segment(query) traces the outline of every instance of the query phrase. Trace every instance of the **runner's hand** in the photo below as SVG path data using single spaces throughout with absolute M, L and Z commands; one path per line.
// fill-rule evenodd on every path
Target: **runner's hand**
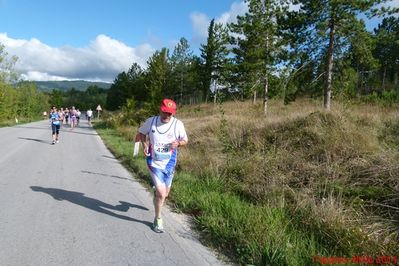
M 143 144 L 143 152 L 145 156 L 149 156 L 150 155 L 149 150 L 148 144 L 144 143 Z
M 178 140 L 176 140 L 171 143 L 171 148 L 174 149 L 175 149 L 180 145 Z

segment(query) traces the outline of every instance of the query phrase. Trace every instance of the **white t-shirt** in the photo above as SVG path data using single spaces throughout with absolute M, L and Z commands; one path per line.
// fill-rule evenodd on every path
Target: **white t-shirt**
M 183 123 L 179 120 L 174 117 L 172 117 L 168 123 L 162 123 L 160 116 L 155 116 L 147 119 L 144 123 L 139 129 L 139 132 L 145 135 L 149 135 L 150 144 L 149 151 L 150 155 L 147 159 L 147 163 L 151 166 L 157 168 L 165 170 L 172 171 L 176 164 L 177 154 L 177 149 L 171 149 L 171 143 L 176 140 L 182 141 L 180 140 L 188 141 L 188 139 Z

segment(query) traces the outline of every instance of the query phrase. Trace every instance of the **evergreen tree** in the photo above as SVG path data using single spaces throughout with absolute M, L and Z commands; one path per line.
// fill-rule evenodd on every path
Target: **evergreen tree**
M 49 93 L 48 93 L 50 101 L 50 105 L 53 105 L 58 107 L 64 106 L 65 102 L 65 100 L 67 93 L 65 93 L 61 90 L 58 90 L 54 89 Z
M 350 66 L 354 71 L 347 67 L 343 66 L 341 62 L 338 62 L 337 67 L 335 67 L 336 71 L 334 71 L 338 76 L 337 80 L 345 80 L 345 77 L 350 80 L 357 79 L 356 85 L 353 92 L 349 94 L 353 96 L 361 94 L 360 93 L 364 92 L 369 92 L 371 84 L 368 79 L 373 76 L 373 73 L 377 70 L 378 66 L 378 61 L 374 57 L 372 53 L 375 46 L 375 41 L 371 33 L 367 31 L 363 25 L 363 21 L 357 21 L 357 23 L 362 24 L 355 27 L 353 27 L 353 31 L 349 37 L 350 47 L 347 54 L 346 58 L 350 58 L 351 65 Z M 356 77 L 352 77 L 349 73 L 356 73 Z M 340 86 L 337 86 L 337 92 L 339 93 Z M 349 88 L 343 88 L 346 89 L 351 89 Z
M 376 39 L 376 46 L 373 52 L 375 56 L 378 60 L 381 66 L 380 70 L 380 74 L 381 82 L 382 89 L 386 89 L 388 81 L 394 86 L 398 86 L 399 60 L 399 18 L 395 17 L 390 17 L 388 18 L 384 18 L 381 24 L 379 24 L 377 29 L 374 31 Z
M 193 60 L 193 54 L 191 50 L 187 40 L 185 38 L 181 38 L 179 42 L 175 47 L 170 59 L 171 67 L 172 74 L 171 84 L 169 84 L 169 91 L 166 92 L 170 95 L 174 95 L 182 105 L 183 101 L 183 94 L 189 91 L 190 85 L 193 81 L 188 80 L 190 70 L 190 66 Z
M 212 83 L 215 84 L 226 85 L 227 79 L 227 69 L 228 59 L 229 49 L 228 51 L 229 38 L 228 29 L 220 23 L 215 23 L 214 19 L 212 19 L 208 28 L 208 36 L 206 45 L 201 45 L 200 52 L 201 50 L 201 58 L 203 62 L 202 73 L 203 82 L 202 85 L 202 91 L 206 101 L 207 103 Z M 216 88 L 213 88 L 215 95 L 216 97 Z
M 110 88 L 107 97 L 106 104 L 106 108 L 109 110 L 116 110 L 120 108 L 124 103 L 126 100 L 127 96 L 127 92 L 129 88 L 130 87 L 126 86 L 128 79 L 128 75 L 125 73 L 127 72 L 123 72 L 118 74 Z
M 129 89 L 127 97 L 130 98 L 134 98 L 138 104 L 139 105 L 141 106 L 146 99 L 147 97 L 147 93 L 144 87 L 144 70 L 137 63 L 133 63 L 128 72 Z
M 302 42 L 302 49 L 308 54 L 311 59 L 319 62 L 318 70 L 324 78 L 324 107 L 330 110 L 331 101 L 334 61 L 339 60 L 343 58 L 351 43 L 349 40 L 355 33 L 361 32 L 365 26 L 363 22 L 359 19 L 359 14 L 378 14 L 377 6 L 382 3 L 389 1 L 387 0 L 354 0 L 350 1 L 334 0 L 300 0 L 294 2 L 300 5 L 300 10 L 291 12 L 291 18 L 294 18 L 296 24 L 292 28 L 295 34 L 295 38 L 298 42 Z M 380 14 L 389 10 L 379 9 Z
M 123 72 L 119 74 L 110 88 L 107 97 L 107 101 L 106 105 L 108 110 L 116 110 L 121 108 L 126 102 L 130 98 L 134 98 L 142 104 L 146 99 L 147 95 L 146 91 L 144 87 L 144 71 L 137 63 L 133 63 L 129 69 L 127 73 Z
M 264 112 L 266 115 L 270 77 L 275 71 L 283 47 L 282 42 L 283 40 L 279 34 L 279 26 L 278 21 L 280 16 L 285 13 L 288 8 L 287 1 L 279 0 L 265 1 L 267 0 L 246 0 L 250 10 L 243 16 L 237 16 L 237 23 L 231 24 L 231 30 L 233 33 L 232 44 L 234 45 L 233 52 L 235 55 L 235 62 L 238 74 L 237 79 L 239 85 L 242 89 L 244 95 L 252 94 L 256 102 L 256 93 L 258 89 L 263 88 L 264 94 L 263 104 L 264 106 Z
M 167 96 L 167 86 L 170 73 L 171 69 L 168 57 L 168 48 L 164 48 L 160 51 L 156 51 L 153 56 L 149 59 L 147 63 L 148 67 L 146 74 L 145 81 L 145 88 L 147 91 L 148 98 L 147 102 L 153 114 L 158 112 L 159 103 L 161 102 L 162 98 Z
M 189 87 L 191 96 L 190 99 L 190 104 L 199 103 L 203 101 L 203 97 L 201 91 L 202 86 L 203 82 L 203 76 L 201 75 L 202 71 L 202 67 L 201 58 L 197 56 L 194 55 L 191 60 L 189 64 L 189 70 L 187 78 L 189 82 Z

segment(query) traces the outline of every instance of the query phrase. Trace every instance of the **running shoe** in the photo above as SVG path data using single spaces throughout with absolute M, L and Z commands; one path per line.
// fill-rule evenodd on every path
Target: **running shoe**
M 52 145 L 56 144 L 55 143 L 55 141 L 52 141 Z
M 59 140 L 56 140 L 56 143 L 59 143 Z
M 154 219 L 153 230 L 158 233 L 162 233 L 164 232 L 163 223 L 162 219 L 160 218 L 156 218 Z

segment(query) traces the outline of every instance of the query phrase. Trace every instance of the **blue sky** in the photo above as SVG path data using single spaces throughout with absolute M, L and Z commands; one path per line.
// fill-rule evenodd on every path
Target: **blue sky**
M 0 0 L 0 43 L 4 45 L 6 52 L 10 55 L 16 55 L 18 59 L 15 69 L 20 72 L 22 78 L 30 80 L 66 80 L 81 79 L 112 82 L 118 73 L 125 71 L 135 62 L 145 67 L 147 60 L 156 50 L 166 47 L 172 50 L 181 37 L 187 38 L 194 53 L 199 54 L 199 45 L 206 42 L 207 28 L 211 19 L 214 18 L 219 22 L 225 23 L 235 21 L 236 16 L 245 12 L 247 8 L 242 0 L 83 0 Z M 392 5 L 399 6 L 399 0 L 394 0 Z
M 16 55 L 18 59 L 15 69 L 20 72 L 23 79 L 34 80 L 66 80 L 81 79 L 112 82 L 118 73 L 128 70 L 135 61 L 144 67 L 148 59 L 156 50 L 166 47 L 172 50 L 181 37 L 187 38 L 194 53 L 198 54 L 199 45 L 206 41 L 207 28 L 212 18 L 224 23 L 233 21 L 238 14 L 244 14 L 246 7 L 241 0 L 80 0 L 0 0 L 0 43 L 4 45 L 6 52 L 10 55 Z
M 9 32 L 12 37 L 25 39 L 36 38 L 51 46 L 71 45 L 76 47 L 85 46 L 99 34 L 104 34 L 120 41 L 130 46 L 135 46 L 145 42 L 158 41 L 166 44 L 183 36 L 192 36 L 192 23 L 190 16 L 195 13 L 201 13 L 209 18 L 218 17 L 230 10 L 231 6 L 235 1 L 231 0 L 150 0 L 144 1 L 134 0 L 29 0 L 0 0 L 0 23 L 1 31 Z

